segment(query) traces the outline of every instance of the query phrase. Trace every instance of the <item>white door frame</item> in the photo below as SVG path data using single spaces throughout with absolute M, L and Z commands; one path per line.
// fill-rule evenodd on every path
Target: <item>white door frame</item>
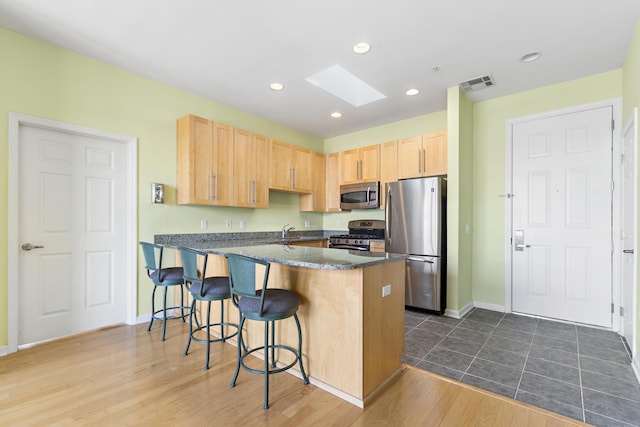
M 624 144 L 623 136 L 630 132 L 634 132 L 634 159 L 633 163 L 635 184 L 634 182 L 635 193 L 634 191 L 633 216 L 632 220 L 633 226 L 633 246 L 634 250 L 633 257 L 633 275 L 632 302 L 631 306 L 625 306 L 625 317 L 629 315 L 632 319 L 632 342 L 627 342 L 633 355 L 633 364 L 639 360 L 637 354 L 637 324 L 636 309 L 638 294 L 637 289 L 637 285 L 638 247 L 639 249 L 637 231 L 638 211 L 637 199 L 638 185 L 638 165 L 637 161 L 638 155 L 638 109 L 636 106 L 622 129 L 621 136 L 621 143 Z M 620 280 L 621 286 L 623 280 L 622 275 Z
M 620 159 L 621 123 L 621 112 L 622 98 L 617 98 L 605 100 L 570 107 L 507 120 L 506 125 L 505 166 L 505 247 L 505 312 L 512 313 L 512 246 L 511 242 L 512 236 L 512 225 L 513 221 L 512 212 L 513 140 L 513 126 L 523 122 L 579 112 L 584 110 L 612 106 L 615 125 L 613 132 L 613 159 Z M 612 299 L 614 306 L 614 313 L 619 313 L 622 296 L 621 282 L 622 266 L 621 254 L 614 250 L 613 254 L 612 275 Z M 622 200 L 620 191 L 613 191 L 613 231 L 621 229 L 621 207 Z M 612 169 L 613 180 L 620 180 L 621 166 L 619 161 L 613 161 Z M 612 315 L 612 330 L 620 331 L 620 315 Z
M 21 125 L 36 127 L 85 136 L 111 140 L 112 142 L 126 144 L 127 163 L 126 168 L 127 173 L 126 182 L 127 193 L 122 195 L 126 200 L 127 207 L 126 218 L 126 245 L 127 249 L 125 271 L 126 282 L 125 287 L 127 293 L 126 300 L 126 324 L 135 324 L 137 312 L 136 267 L 137 251 L 137 138 L 93 129 L 61 122 L 15 113 L 9 113 L 8 128 L 9 133 L 8 168 L 8 347 L 8 354 L 18 351 L 18 336 L 19 324 L 18 307 L 19 265 L 18 260 L 20 248 L 19 235 L 19 144 L 19 133 Z

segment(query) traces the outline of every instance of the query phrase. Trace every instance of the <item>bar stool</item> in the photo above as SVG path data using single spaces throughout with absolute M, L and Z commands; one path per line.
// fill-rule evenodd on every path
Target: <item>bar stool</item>
M 216 342 L 224 342 L 229 338 L 238 335 L 238 325 L 224 321 L 224 300 L 231 298 L 229 278 L 225 276 L 217 277 L 206 277 L 206 270 L 208 258 L 208 253 L 188 248 L 179 248 L 184 271 L 184 281 L 193 298 L 190 310 L 190 332 L 184 355 L 187 355 L 192 340 L 202 343 L 206 343 L 206 353 L 205 370 L 209 370 L 210 344 Z M 201 324 L 198 320 L 196 309 L 196 301 L 207 301 L 206 319 Z M 210 323 L 211 305 L 212 301 L 220 301 L 220 322 Z M 210 332 L 212 327 L 220 326 L 220 338 L 211 338 Z M 235 332 L 230 335 L 225 335 L 225 327 L 235 328 Z M 199 339 L 196 335 L 202 331 L 206 331 L 205 337 Z M 198 272 L 199 260 L 202 266 L 202 274 Z
M 300 297 L 293 291 L 281 289 L 267 289 L 270 264 L 260 260 L 234 254 L 227 254 L 232 298 L 233 303 L 240 310 L 240 320 L 238 336 L 238 354 L 236 368 L 231 387 L 235 386 L 240 367 L 252 373 L 264 375 L 264 410 L 269 408 L 269 375 L 285 371 L 299 363 L 300 371 L 302 375 L 304 384 L 308 385 L 309 381 L 304 369 L 301 355 L 302 343 L 302 337 L 300 324 L 297 314 L 297 309 L 300 303 Z M 298 340 L 298 348 L 275 343 L 274 322 L 292 317 L 296 321 Z M 243 340 L 243 327 L 246 319 L 264 322 L 264 337 L 263 346 L 248 350 Z M 261 349 L 264 357 L 264 370 L 249 368 L 245 363 L 245 358 L 251 354 Z M 293 361 L 284 367 L 276 368 L 275 348 L 291 352 L 295 357 Z M 261 288 L 256 290 L 256 265 L 263 265 L 265 270 Z
M 152 296 L 152 311 L 151 320 L 147 330 L 150 331 L 154 320 L 163 320 L 163 326 L 162 341 L 165 341 L 166 331 L 166 320 L 180 319 L 184 322 L 189 313 L 184 313 L 190 308 L 184 305 L 184 275 L 182 267 L 172 267 L 162 268 L 164 246 L 145 242 L 139 242 L 142 248 L 145 259 L 147 274 L 154 284 Z M 167 307 L 167 292 L 169 287 L 176 287 L 180 285 L 180 293 L 181 301 L 179 306 Z M 155 310 L 155 294 L 158 287 L 164 288 L 163 307 L 161 310 Z M 167 317 L 167 310 L 176 310 L 180 308 L 180 315 L 174 314 Z

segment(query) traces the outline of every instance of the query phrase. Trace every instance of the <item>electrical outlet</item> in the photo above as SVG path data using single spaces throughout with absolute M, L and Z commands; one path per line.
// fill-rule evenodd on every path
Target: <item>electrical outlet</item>
M 239 223 L 239 227 L 240 229 L 244 229 L 246 225 L 246 224 L 245 220 L 240 220 Z
M 310 222 L 309 220 L 305 220 L 304 225 L 307 228 L 311 227 L 310 226 Z
M 201 221 L 201 229 L 206 229 L 207 227 L 207 221 L 208 220 L 204 219 L 202 220 Z
M 225 224 L 226 228 L 227 229 L 231 229 L 232 227 L 232 221 L 231 219 L 227 219 Z
M 382 286 L 382 297 L 385 297 L 391 294 L 391 285 L 389 284 Z

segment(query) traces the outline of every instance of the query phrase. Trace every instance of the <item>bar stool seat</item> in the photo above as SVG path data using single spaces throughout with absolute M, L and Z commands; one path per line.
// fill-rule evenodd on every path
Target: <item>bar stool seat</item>
M 268 262 L 240 255 L 227 254 L 232 300 L 240 312 L 240 319 L 237 349 L 238 353 L 235 373 L 230 386 L 235 387 L 239 373 L 240 367 L 249 372 L 264 375 L 264 410 L 269 408 L 269 375 L 276 374 L 287 370 L 298 364 L 305 385 L 309 383 L 302 361 L 302 336 L 300 324 L 297 314 L 297 309 L 301 302 L 299 296 L 293 291 L 275 288 L 267 289 L 270 265 Z M 294 319 L 297 327 L 298 343 L 297 349 L 290 346 L 276 343 L 274 321 L 283 320 L 291 317 Z M 243 339 L 243 329 L 246 319 L 264 322 L 264 338 L 263 345 L 252 349 L 248 349 Z M 277 368 L 275 356 L 275 349 L 284 350 L 294 355 L 294 360 L 285 366 Z M 250 367 L 245 363 L 245 359 L 255 352 L 262 352 L 264 363 L 263 369 L 255 369 Z M 256 265 L 264 266 L 264 273 L 261 288 L 256 290 Z

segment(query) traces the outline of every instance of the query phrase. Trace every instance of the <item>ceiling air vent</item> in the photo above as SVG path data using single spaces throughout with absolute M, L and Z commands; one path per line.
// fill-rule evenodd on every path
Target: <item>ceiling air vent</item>
M 495 85 L 492 75 L 486 75 L 488 76 L 477 77 L 461 83 L 460 84 L 463 90 L 467 92 L 476 91 L 485 88 L 490 87 Z

